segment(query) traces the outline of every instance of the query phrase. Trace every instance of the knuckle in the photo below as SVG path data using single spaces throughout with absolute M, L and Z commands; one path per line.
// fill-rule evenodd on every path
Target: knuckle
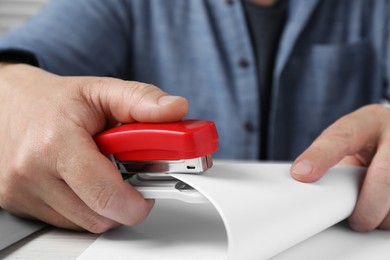
M 383 106 L 384 105 L 378 104 L 372 104 L 365 106 L 361 109 L 363 110 L 370 115 L 375 115 L 374 119 L 375 118 L 380 123 L 380 127 L 378 127 L 378 130 L 382 132 L 384 132 L 384 128 L 387 127 L 389 127 L 389 121 L 388 119 L 390 115 L 390 109 Z
M 158 89 L 155 85 L 147 83 L 132 81 L 131 83 L 130 81 L 131 87 L 134 93 L 140 94 L 149 93 L 147 92 L 158 90 Z
M 9 171 L 4 177 L 2 180 L 0 191 L 0 203 L 2 208 L 9 209 L 14 208 L 15 206 L 18 202 L 18 197 L 20 190 L 20 186 L 21 186 L 28 182 L 26 174 L 20 171 Z
M 337 148 L 341 153 L 345 154 L 349 154 L 351 140 L 353 140 L 354 136 L 354 134 L 352 130 L 345 127 L 342 127 L 337 124 L 333 124 L 323 131 L 319 139 L 323 142 L 328 142 L 328 147 L 331 142 L 333 144 L 329 146 L 335 146 L 333 145 L 337 144 Z
M 369 104 L 371 105 L 367 105 L 362 108 L 362 109 L 366 110 L 371 113 L 375 114 L 382 113 L 386 110 L 382 105 L 378 104 Z
M 384 122 L 387 122 L 389 117 L 390 111 L 389 109 L 380 104 L 370 104 L 372 105 L 368 105 L 366 108 L 369 113 L 375 115 L 379 118 L 385 120 Z
M 8 189 L 13 189 L 18 186 L 17 185 L 26 181 L 28 181 L 30 165 L 29 160 L 23 160 L 14 158 L 16 159 L 9 165 L 7 173 L 5 174 L 4 183 Z
M 98 193 L 97 191 L 97 195 L 91 205 L 92 209 L 96 212 L 99 213 L 106 212 L 109 208 L 111 204 L 115 200 L 116 190 L 112 187 L 100 187 Z
M 347 140 L 351 139 L 352 136 L 353 138 L 353 132 L 349 129 L 345 127 L 342 127 L 337 124 L 333 124 L 323 131 L 323 134 L 326 135 L 330 136 L 332 138 L 336 138 L 340 140 Z
M 132 91 L 127 92 L 127 98 L 133 100 L 135 104 L 139 104 L 152 93 L 154 93 L 159 90 L 158 89 L 156 86 L 149 84 L 137 82 L 133 82 L 132 85 Z
M 21 144 L 13 154 L 13 161 L 15 166 L 17 170 L 29 170 L 25 167 L 29 168 L 33 165 L 35 165 L 39 162 L 44 161 L 43 159 L 48 158 L 52 158 L 55 153 L 55 151 L 59 150 L 58 141 L 61 140 L 61 136 L 59 136 L 60 131 L 58 127 L 50 123 L 46 125 L 41 125 L 38 123 L 32 126 L 30 131 L 27 133 L 28 137 L 21 140 Z
M 70 89 L 74 89 L 73 96 L 73 100 L 82 101 L 80 102 L 90 105 L 88 106 L 93 106 L 92 103 L 97 100 L 97 103 L 101 103 L 101 101 L 113 91 L 111 86 L 115 84 L 113 84 L 114 79 L 112 79 L 101 77 L 78 77 L 71 81 L 71 85 L 72 85 Z
M 70 89 L 74 89 L 73 96 L 74 94 L 73 99 L 75 100 L 79 100 L 84 103 L 90 105 L 88 106 L 92 106 L 92 102 L 96 99 L 98 99 L 98 101 L 101 101 L 103 96 L 107 95 L 110 88 L 104 87 L 106 84 L 106 79 L 102 78 L 98 78 L 82 77 L 83 78 L 78 78 L 73 82 L 72 83 L 72 88 Z M 102 93 L 102 95 L 99 94 Z M 100 103 L 102 102 L 97 102 Z
M 5 169 L 2 175 L 2 179 L 0 187 L 0 193 L 1 207 L 8 209 L 14 208 L 20 198 L 21 191 L 26 188 L 26 185 L 32 185 L 34 182 L 34 178 L 38 178 L 31 173 L 31 159 L 27 157 L 14 156 L 14 159 L 5 166 Z
M 387 187 L 390 187 L 390 168 L 388 165 L 380 164 L 376 164 L 378 165 L 373 165 L 373 169 L 374 175 L 373 181 Z
M 131 114 L 136 120 L 142 118 L 146 116 L 150 116 L 153 112 L 148 109 L 153 102 L 157 102 L 157 97 L 161 95 L 162 91 L 153 85 L 142 83 L 137 82 L 133 83 L 131 91 L 127 91 L 126 93 L 122 94 L 122 98 L 127 101 L 129 105 L 128 109 L 128 114 Z
M 110 84 L 110 80 L 108 78 L 102 77 L 78 77 L 73 81 L 70 83 L 80 90 L 85 91 L 91 91 L 97 88 L 98 87 L 106 88 L 107 84 Z
M 312 156 L 315 155 L 315 157 L 320 158 L 330 158 L 332 155 L 332 151 L 328 149 L 324 148 L 329 146 L 322 145 L 324 141 L 317 140 L 311 145 L 310 149 Z
M 8 209 L 14 206 L 15 205 L 16 197 L 15 197 L 13 189 L 8 186 L 4 187 L 3 186 L 0 190 L 0 204 L 1 208 Z
M 5 208 L 9 208 L 15 203 L 16 197 L 18 193 L 19 187 L 25 183 L 29 182 L 28 177 L 29 179 L 30 160 L 27 155 L 22 155 L 19 153 L 12 156 L 13 160 L 7 160 L 3 166 L 5 168 L 1 174 L 0 196 L 1 202 L 1 206 Z

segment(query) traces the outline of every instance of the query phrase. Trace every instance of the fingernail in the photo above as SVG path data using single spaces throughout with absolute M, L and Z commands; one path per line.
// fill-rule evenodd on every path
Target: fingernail
M 294 165 L 292 169 L 292 173 L 298 175 L 307 175 L 311 173 L 313 169 L 313 166 L 311 162 L 307 160 L 302 160 L 300 161 Z
M 178 96 L 174 96 L 166 95 L 167 96 L 163 96 L 158 99 L 158 104 L 163 106 L 168 105 L 182 98 L 183 97 Z

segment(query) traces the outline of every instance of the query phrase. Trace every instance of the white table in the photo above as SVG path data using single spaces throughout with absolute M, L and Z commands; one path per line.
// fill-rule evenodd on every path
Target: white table
M 61 260 L 74 260 L 99 236 L 94 234 L 83 232 L 75 232 L 49 227 L 37 232 L 30 236 L 1 251 L 0 252 L 0 259 L 12 259 L 35 260 L 39 259 L 42 260 L 54 260 L 52 259 Z
M 366 234 L 358 238 L 349 237 L 342 231 L 343 227 L 341 226 L 330 232 L 325 232 L 324 234 L 315 236 L 276 257 L 276 259 L 294 259 L 301 258 L 303 254 L 309 259 L 319 258 L 319 252 L 323 260 L 327 259 L 326 255 L 337 256 L 337 259 L 368 259 L 366 255 L 371 255 L 370 259 L 390 259 L 390 242 L 387 247 L 383 244 L 390 240 L 382 239 L 389 236 L 389 232 L 385 234 L 379 231 L 371 234 Z M 99 235 L 83 232 L 75 232 L 49 227 L 39 231 L 0 252 L 0 259 L 45 260 L 72 260 L 77 259 L 84 250 L 96 240 Z M 380 247 L 382 250 L 378 251 L 378 247 L 372 243 L 373 239 L 382 243 Z M 343 241 L 337 247 L 337 236 L 341 236 Z M 333 253 L 326 252 L 333 247 Z M 366 235 L 367 239 L 361 239 Z M 348 243 L 345 239 L 351 240 Z

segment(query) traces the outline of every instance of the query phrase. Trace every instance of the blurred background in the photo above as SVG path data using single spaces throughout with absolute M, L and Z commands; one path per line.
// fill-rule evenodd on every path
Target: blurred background
M 49 0 L 0 0 L 0 36 L 10 29 L 21 24 L 26 21 L 29 17 L 39 11 L 42 6 Z

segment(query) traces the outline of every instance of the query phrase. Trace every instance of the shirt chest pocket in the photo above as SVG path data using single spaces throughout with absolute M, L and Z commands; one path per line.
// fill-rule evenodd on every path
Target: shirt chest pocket
M 368 40 L 354 43 L 330 45 L 313 45 L 308 54 L 306 62 L 305 76 L 304 74 L 306 88 L 310 88 L 309 92 L 317 104 L 321 104 L 325 106 L 338 106 L 346 108 L 357 107 L 373 101 L 373 86 L 375 75 L 377 71 L 372 45 Z
M 294 118 L 294 122 L 305 122 L 303 127 L 291 124 L 288 127 L 295 127 L 290 132 L 294 131 L 301 136 L 301 142 L 308 145 L 324 129 L 340 117 L 353 111 L 360 107 L 373 102 L 378 101 L 378 97 L 382 91 L 379 81 L 380 77 L 379 71 L 372 44 L 368 41 L 357 42 L 344 44 L 315 44 L 308 48 L 300 50 L 301 55 L 297 55 L 289 65 L 286 70 L 283 87 L 287 90 L 279 95 L 280 118 L 286 118 L 286 115 L 291 115 L 288 117 Z M 302 140 L 305 139 L 306 143 Z

